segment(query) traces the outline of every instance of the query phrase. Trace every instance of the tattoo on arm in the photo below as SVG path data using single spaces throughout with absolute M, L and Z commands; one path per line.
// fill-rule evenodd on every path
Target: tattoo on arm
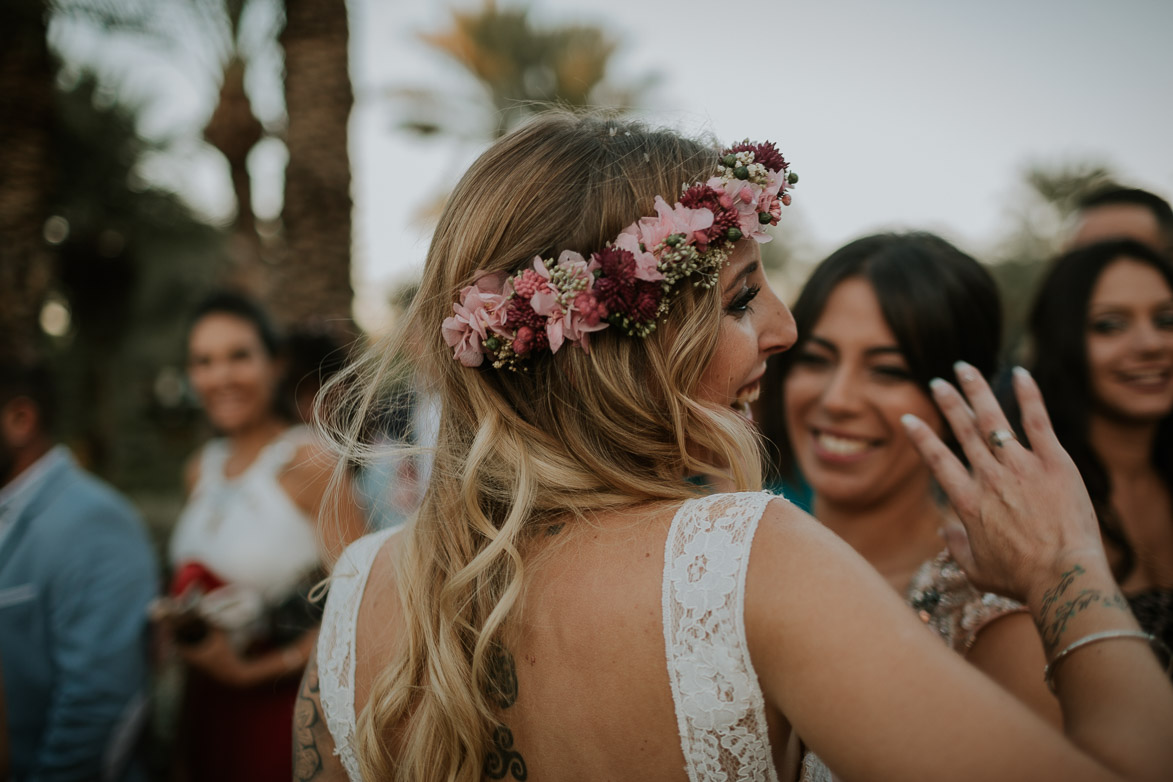
M 303 677 L 295 706 L 293 726 L 293 777 L 296 782 L 306 782 L 310 780 L 322 780 L 326 778 L 326 766 L 322 751 L 319 747 L 319 740 L 329 733 L 321 710 L 319 690 L 319 680 L 316 660 L 312 657 Z
M 1070 620 L 1080 613 L 1093 607 L 1100 606 L 1126 611 L 1130 610 L 1127 601 L 1119 591 L 1114 589 L 1107 592 L 1097 589 L 1088 589 L 1072 590 L 1078 577 L 1086 573 L 1085 569 L 1078 564 L 1062 575 L 1059 583 L 1045 593 L 1041 607 L 1038 628 L 1048 656 L 1056 650 Z
M 496 725 L 489 755 L 485 759 L 483 770 L 486 777 L 493 780 L 500 780 L 510 775 L 519 782 L 524 782 L 528 775 L 526 764 L 520 752 L 513 748 L 514 737 L 511 731 L 504 723 Z M 518 681 L 513 655 L 502 646 L 498 646 L 491 654 L 488 664 L 487 695 L 502 710 L 509 708 L 516 702 L 518 694 Z

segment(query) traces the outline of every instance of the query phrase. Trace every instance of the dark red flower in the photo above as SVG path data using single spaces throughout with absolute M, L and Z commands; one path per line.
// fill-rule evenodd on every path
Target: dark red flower
M 642 324 L 650 321 L 655 317 L 662 296 L 661 283 L 642 280 L 635 277 L 636 266 L 634 257 L 626 250 L 610 246 L 594 255 L 601 267 L 601 272 L 593 287 L 594 298 L 609 314 L 608 319 L 615 323 L 621 323 L 624 317 L 634 324 Z
M 788 166 L 782 155 L 771 141 L 758 144 L 744 143 L 736 145 L 728 149 L 724 154 L 741 152 L 746 151 L 753 152 L 755 161 L 774 171 L 786 170 Z
M 515 298 L 510 301 L 506 314 L 505 323 L 507 328 L 516 330 L 513 347 L 515 353 L 523 355 L 534 349 L 543 349 L 548 347 L 548 339 L 545 329 L 545 318 L 535 312 L 527 299 Z
M 714 217 L 712 226 L 702 233 L 705 237 L 705 245 L 725 239 L 729 227 L 738 226 L 738 213 L 733 209 L 726 209 L 720 204 L 717 192 L 706 184 L 697 184 L 690 188 L 681 196 L 680 203 L 684 206 L 695 209 L 706 208 L 712 212 Z

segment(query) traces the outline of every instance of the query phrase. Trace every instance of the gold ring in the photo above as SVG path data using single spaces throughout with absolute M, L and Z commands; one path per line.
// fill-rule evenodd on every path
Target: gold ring
M 995 447 L 999 448 L 1003 447 L 1006 442 L 1013 441 L 1017 439 L 1014 433 L 1007 429 L 998 429 L 991 432 L 988 437 L 988 441 L 991 447 Z

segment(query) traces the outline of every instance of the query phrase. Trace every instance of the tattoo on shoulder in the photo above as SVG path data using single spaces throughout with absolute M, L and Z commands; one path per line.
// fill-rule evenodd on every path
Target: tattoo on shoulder
M 324 771 L 323 757 L 318 745 L 318 740 L 327 730 L 320 707 L 319 680 L 316 664 L 312 660 L 304 675 L 295 706 L 293 726 L 293 755 L 294 781 L 301 782 L 323 778 L 319 775 Z
M 514 739 L 512 732 L 504 723 L 499 723 L 494 730 L 491 748 L 482 768 L 487 779 L 498 780 L 505 779 L 507 775 L 520 782 L 524 782 L 528 775 L 527 766 L 520 752 L 513 747 Z M 491 652 L 487 672 L 487 695 L 502 710 L 507 709 L 516 702 L 518 695 L 518 682 L 516 668 L 513 656 L 504 646 L 498 646 Z
M 1118 590 L 1080 589 L 1075 588 L 1075 581 L 1087 572 L 1078 564 L 1062 575 L 1058 584 L 1044 594 L 1038 626 L 1047 654 L 1056 651 L 1071 619 L 1084 611 L 1097 606 L 1129 611 L 1128 602 Z

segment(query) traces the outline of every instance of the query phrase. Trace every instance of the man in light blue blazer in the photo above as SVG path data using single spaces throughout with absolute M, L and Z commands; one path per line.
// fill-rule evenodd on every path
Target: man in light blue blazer
M 54 404 L 49 376 L 44 367 L 0 357 L 0 670 L 3 676 L 12 782 L 42 782 L 62 780 L 134 780 L 143 772 L 133 760 L 147 712 L 147 606 L 157 592 L 155 558 L 140 519 L 133 507 L 110 487 L 81 470 L 65 446 L 55 445 L 50 434 Z

